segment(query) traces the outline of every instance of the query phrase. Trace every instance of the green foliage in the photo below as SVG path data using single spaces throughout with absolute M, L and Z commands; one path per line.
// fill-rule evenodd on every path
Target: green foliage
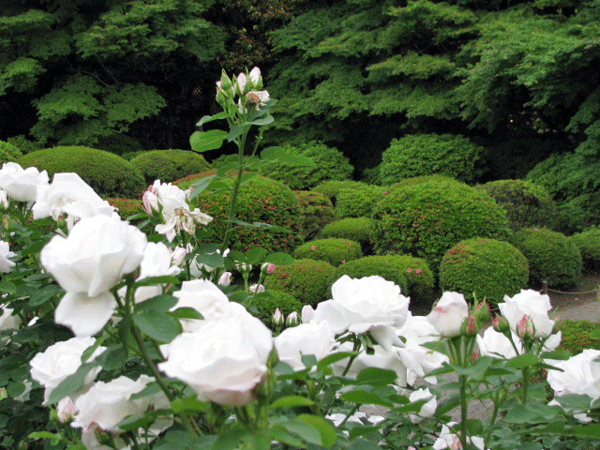
M 435 272 L 445 252 L 462 240 L 478 237 L 484 237 L 503 240 L 509 236 L 508 220 L 504 210 L 488 196 L 468 186 L 446 179 L 436 179 L 417 183 L 399 184 L 389 189 L 388 193 L 376 206 L 373 217 L 377 220 L 373 237 L 375 251 L 379 254 L 394 252 L 425 258 Z
M 573 355 L 579 354 L 586 349 L 595 349 L 600 350 L 600 339 L 590 339 L 589 335 L 592 332 L 598 332 L 600 329 L 600 322 L 592 322 L 585 320 L 566 320 L 561 323 L 561 332 L 562 336 L 560 346 L 557 348 L 567 350 Z
M 351 180 L 335 181 L 325 181 L 315 186 L 312 190 L 323 194 L 330 198 L 335 207 L 337 203 L 337 197 L 339 193 L 342 189 L 359 189 L 365 186 L 367 184 Z
M 32 141 L 27 139 L 24 135 L 17 135 L 19 136 L 14 136 L 7 139 L 7 143 L 8 142 L 18 148 L 22 154 L 30 153 L 31 152 L 40 149 L 40 146 L 36 143 Z
M 168 149 L 170 150 L 157 150 L 141 152 L 130 161 L 140 172 L 144 177 L 147 184 L 152 184 L 155 180 L 159 179 L 163 182 L 171 182 L 189 175 L 210 170 L 210 166 L 206 161 L 203 156 L 190 151 Z
M 0 164 L 8 162 L 13 162 L 23 155 L 19 148 L 9 142 L 4 141 L 0 141 Z
M 111 197 L 134 198 L 139 197 L 147 186 L 140 173 L 129 162 L 118 156 L 107 152 L 91 148 L 75 146 L 71 147 L 62 146 L 35 151 L 23 156 L 19 161 L 22 167 L 35 167 L 41 170 L 47 170 L 50 177 L 59 172 L 75 172 L 101 196 Z
M 268 289 L 264 292 L 255 295 L 252 306 L 256 307 L 257 312 L 252 311 L 252 307 L 248 310 L 257 317 L 268 327 L 273 329 L 272 318 L 275 311 L 278 307 L 282 314 L 286 317 L 293 312 L 296 311 L 300 314 L 301 311 L 304 304 L 292 295 L 282 290 Z
M 593 272 L 600 272 L 600 228 L 592 227 L 580 233 L 574 234 L 568 238 L 572 242 L 579 248 L 582 257 L 583 267 L 586 271 Z
M 366 217 L 359 217 L 357 218 L 346 218 L 335 221 L 328 224 L 323 228 L 319 234 L 319 238 L 336 238 L 349 239 L 360 243 L 363 254 L 368 254 L 372 248 L 371 235 L 373 227 L 373 220 Z
M 319 261 L 307 259 L 301 259 L 288 266 L 277 266 L 273 274 L 266 278 L 264 285 L 266 289 L 270 289 L 281 290 L 292 295 L 305 305 L 315 306 L 320 302 L 326 299 L 330 279 L 335 270 L 332 265 L 324 261 Z
M 131 216 L 146 212 L 143 206 L 141 199 L 113 198 L 107 198 L 106 200 L 113 206 L 117 208 L 117 211 L 122 220 L 127 220 Z M 142 218 L 134 221 L 129 221 L 133 224 L 137 224 L 146 219 Z
M 461 181 L 471 183 L 479 179 L 483 173 L 483 160 L 486 150 L 482 147 L 475 144 L 464 136 L 447 134 L 423 134 L 421 135 L 408 135 L 402 138 L 392 140 L 390 147 L 382 155 L 382 162 L 380 166 L 380 173 L 381 183 L 388 184 L 398 182 L 405 178 L 409 178 L 423 175 L 439 174 L 451 177 Z
M 531 182 L 520 180 L 499 180 L 476 186 L 476 188 L 486 193 L 491 197 L 501 206 L 506 210 L 509 221 L 513 230 L 534 226 L 545 226 L 552 228 L 555 219 L 556 207 L 552 199 L 546 189 Z
M 529 276 L 529 271 L 527 259 L 519 250 L 509 243 L 492 239 L 475 238 L 460 242 L 451 248 L 444 256 L 440 265 L 439 285 L 445 291 L 456 291 L 464 294 L 467 299 L 481 301 L 485 299 L 491 306 L 495 306 L 502 301 L 505 295 L 511 296 L 518 293 L 522 289 L 527 287 Z
M 370 217 L 376 204 L 382 197 L 386 195 L 387 188 L 379 186 L 364 184 L 354 184 L 347 187 L 342 187 L 338 192 L 336 196 L 335 215 L 340 218 L 353 217 Z
M 302 233 L 305 239 L 310 239 L 324 227 L 335 219 L 333 206 L 330 199 L 325 195 L 321 193 L 313 191 L 304 191 L 298 190 L 294 192 L 298 198 L 299 204 L 301 211 L 301 225 Z
M 363 256 L 360 244 L 358 242 L 347 239 L 335 238 L 319 239 L 307 242 L 296 248 L 293 254 L 294 257 L 300 259 L 309 259 L 325 261 L 335 267 Z
M 287 146 L 283 149 L 288 153 L 311 158 L 315 164 L 314 166 L 301 166 L 294 164 L 285 162 L 276 162 L 265 165 L 259 169 L 259 173 L 269 177 L 283 182 L 292 189 L 299 190 L 306 190 L 311 188 L 323 181 L 330 180 L 343 180 L 347 179 L 352 175 L 353 169 L 348 160 L 340 151 L 335 148 L 329 147 L 320 142 L 314 141 L 296 146 Z
M 582 258 L 578 247 L 563 234 L 544 228 L 535 228 L 533 229 L 523 229 L 514 234 L 511 239 L 511 243 L 523 253 L 529 262 L 530 278 L 530 284 L 540 286 L 543 281 L 547 281 L 549 287 L 568 288 L 574 286 L 580 281 L 582 273 Z

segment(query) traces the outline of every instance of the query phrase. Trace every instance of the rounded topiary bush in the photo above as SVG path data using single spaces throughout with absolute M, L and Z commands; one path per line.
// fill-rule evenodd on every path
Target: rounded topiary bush
M 408 290 L 411 300 L 411 305 L 427 306 L 431 306 L 437 298 L 434 298 L 435 279 L 432 271 L 429 265 L 424 259 L 411 256 L 412 255 L 397 255 L 390 254 L 386 255 L 373 256 L 372 259 L 380 258 L 396 267 L 400 272 L 404 273 L 408 286 Z
M 259 168 L 259 172 L 269 177 L 283 182 L 292 189 L 299 190 L 306 190 L 315 186 L 319 183 L 325 180 L 344 180 L 349 178 L 354 170 L 349 161 L 338 149 L 327 146 L 320 142 L 313 141 L 295 146 L 288 146 L 282 147 L 286 152 L 293 155 L 298 155 L 312 159 L 315 166 L 303 166 L 287 162 L 275 162 L 264 165 Z
M 293 256 L 300 259 L 310 259 L 324 261 L 336 267 L 342 264 L 356 259 L 362 257 L 362 252 L 360 244 L 358 242 L 347 239 L 333 238 L 327 239 L 320 239 L 307 242 L 295 249 Z
M 480 185 L 476 187 L 495 199 L 496 203 L 503 207 L 506 211 L 512 229 L 516 231 L 522 228 L 537 226 L 548 226 L 553 223 L 556 212 L 556 207 L 550 195 L 545 188 L 528 181 L 520 180 L 498 180 Z
M 358 189 L 365 186 L 369 186 L 365 183 L 351 180 L 345 180 L 341 181 L 325 181 L 319 184 L 310 190 L 321 193 L 329 197 L 335 207 L 337 198 L 338 193 L 343 189 Z
M 473 182 L 479 179 L 483 173 L 483 160 L 486 152 L 485 148 L 477 145 L 464 136 L 447 134 L 422 134 L 418 135 L 407 135 L 402 138 L 392 140 L 390 147 L 383 152 L 380 168 L 380 179 L 382 184 L 389 184 L 398 182 L 403 179 L 422 175 L 441 174 L 466 182 Z
M 249 310 L 254 316 L 259 318 L 265 325 L 271 329 L 273 329 L 272 317 L 277 308 L 281 311 L 285 318 L 294 311 L 297 311 L 300 315 L 303 305 L 303 303 L 290 294 L 284 291 L 271 289 L 266 289 L 265 292 L 257 294 Z M 257 311 L 253 311 L 252 307 L 256 307 Z
M 377 254 L 393 253 L 408 254 L 426 259 L 432 269 L 436 271 L 445 252 L 462 240 L 478 237 L 484 237 L 502 240 L 508 239 L 510 230 L 505 211 L 489 196 L 470 187 L 449 179 L 434 179 L 429 181 L 413 184 L 399 184 L 388 190 L 388 194 L 377 204 L 374 213 L 375 223 L 373 237 L 374 248 Z
M 374 208 L 377 203 L 383 196 L 387 194 L 387 188 L 379 186 L 364 184 L 358 184 L 347 187 L 344 187 L 337 192 L 336 198 L 335 213 L 338 218 L 355 217 L 370 217 Z
M 8 142 L 0 140 L 0 164 L 8 162 L 14 162 L 22 156 L 22 152 L 14 145 Z
M 373 219 L 365 217 L 359 217 L 357 218 L 344 218 L 328 224 L 322 229 L 318 236 L 323 239 L 328 238 L 336 238 L 349 239 L 359 243 L 364 254 L 368 254 L 372 249 L 371 235 L 374 223 Z
M 334 209 L 330 199 L 325 195 L 319 192 L 298 190 L 294 192 L 298 198 L 299 204 L 301 211 L 301 227 L 304 238 L 311 238 L 325 226 L 335 220 Z
M 456 291 L 462 293 L 467 299 L 481 301 L 485 299 L 491 305 L 495 306 L 502 301 L 505 295 L 513 296 L 528 285 L 529 273 L 527 258 L 516 248 L 507 242 L 482 238 L 475 238 L 462 241 L 451 248 L 444 256 L 440 265 L 439 284 L 443 291 Z
M 210 170 L 210 164 L 207 163 L 203 156 L 191 151 L 168 149 L 170 150 L 153 150 L 138 153 L 135 157 L 130 160 L 131 164 L 135 166 L 144 177 L 147 184 L 151 184 L 158 179 L 164 182 L 171 182 L 192 174 L 194 174 Z
M 292 295 L 301 302 L 306 305 L 316 306 L 320 302 L 326 300 L 330 280 L 335 268 L 330 264 L 324 261 L 319 261 L 308 259 L 299 259 L 290 265 L 282 266 L 277 266 L 272 274 L 266 278 L 264 285 L 266 289 L 270 289 L 281 290 Z
M 600 228 L 594 227 L 580 233 L 577 233 L 569 237 L 569 240 L 575 244 L 579 248 L 582 258 L 584 270 L 591 272 L 600 272 Z
M 270 252 L 279 251 L 290 252 L 301 243 L 301 212 L 297 197 L 289 188 L 282 183 L 259 175 L 255 175 L 240 187 L 237 200 L 236 218 L 241 221 L 252 224 L 256 222 L 285 228 L 290 231 L 275 231 L 268 228 L 260 227 L 233 225 L 230 234 L 230 247 L 235 250 L 244 251 L 254 247 L 262 247 Z M 229 211 L 231 190 L 224 191 L 212 192 L 205 191 L 196 197 L 198 207 L 203 212 L 212 216 L 214 220 L 203 228 L 213 232 L 217 243 L 221 241 Z M 186 177 L 174 183 L 184 190 L 199 179 L 215 173 L 207 172 L 205 173 Z M 232 183 L 232 179 L 225 179 L 226 182 Z
M 140 196 L 147 186 L 139 171 L 129 162 L 118 156 L 104 151 L 86 147 L 74 146 L 70 147 L 64 146 L 35 151 L 27 154 L 18 160 L 22 167 L 35 167 L 41 170 L 46 170 L 51 178 L 54 173 L 65 172 L 75 172 L 100 195 L 104 197 L 135 198 Z
M 564 288 L 572 287 L 580 281 L 582 272 L 582 259 L 578 246 L 562 234 L 545 228 L 527 228 L 519 231 L 512 236 L 511 241 L 525 256 L 529 260 L 530 282 L 538 287 L 543 281 L 547 281 L 549 286 L 553 287 Z

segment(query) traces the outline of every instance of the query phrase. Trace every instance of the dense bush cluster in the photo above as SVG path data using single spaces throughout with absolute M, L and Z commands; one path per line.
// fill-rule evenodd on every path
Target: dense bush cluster
M 600 329 L 600 322 L 592 322 L 585 320 L 566 320 L 561 323 L 562 338 L 559 348 L 562 349 L 567 350 L 573 355 L 579 354 L 585 349 L 595 349 L 600 350 L 600 339 L 590 339 L 590 332 L 598 332 Z
M 330 199 L 325 195 L 319 192 L 298 190 L 294 192 L 298 198 L 299 204 L 301 211 L 301 225 L 302 233 L 305 238 L 310 238 L 316 234 L 324 227 L 331 222 L 335 220 L 334 209 Z
M 398 182 L 405 178 L 425 175 L 440 174 L 455 178 L 465 182 L 473 182 L 479 179 L 483 173 L 483 161 L 486 151 L 483 147 L 476 145 L 464 136 L 447 134 L 420 134 L 418 135 L 408 135 L 402 138 L 392 140 L 390 147 L 383 152 L 380 168 L 380 179 L 382 184 L 389 184 Z
M 346 218 L 335 221 L 328 224 L 323 228 L 319 234 L 319 238 L 336 238 L 349 239 L 360 243 L 364 255 L 367 254 L 372 250 L 371 236 L 374 222 L 373 219 L 365 217 L 359 217 L 357 218 Z
M 325 195 L 330 198 L 334 206 L 336 206 L 338 193 L 344 189 L 360 189 L 361 187 L 368 186 L 366 183 L 350 180 L 345 180 L 341 181 L 325 181 L 319 184 L 310 190 L 319 192 Z
M 439 284 L 443 291 L 456 291 L 461 293 L 468 299 L 480 301 L 485 300 L 492 305 L 496 305 L 503 300 L 505 295 L 512 296 L 527 286 L 529 275 L 528 262 L 524 255 L 516 248 L 507 242 L 492 239 L 474 238 L 460 242 L 451 248 L 444 256 L 440 265 Z
M 321 261 L 325 261 L 335 267 L 356 259 L 362 257 L 362 251 L 359 243 L 348 239 L 333 238 L 327 239 L 319 239 L 307 242 L 296 248 L 293 254 L 294 257 L 300 259 L 312 259 Z
M 158 179 L 164 182 L 171 182 L 189 175 L 210 170 L 210 166 L 202 156 L 191 151 L 168 149 L 170 150 L 153 150 L 144 152 L 140 152 L 133 158 L 129 161 L 137 168 L 144 177 L 147 184 L 151 184 Z
M 568 238 L 579 248 L 582 258 L 583 266 L 586 271 L 595 272 L 600 271 L 600 228 L 594 227 L 583 232 L 572 235 Z
M 9 142 L 4 141 L 0 141 L 0 164 L 8 162 L 13 162 L 23 155 L 19 148 Z
M 101 150 L 77 146 L 64 146 L 34 151 L 25 155 L 19 159 L 19 164 L 23 167 L 35 167 L 41 170 L 47 170 L 50 177 L 56 172 L 75 172 L 100 195 L 107 197 L 139 198 L 147 186 L 139 171 L 129 162 L 118 156 Z
M 338 218 L 356 217 L 370 217 L 376 204 L 383 196 L 387 194 L 387 188 L 375 185 L 361 184 L 356 184 L 340 189 L 337 193 L 336 198 L 335 213 Z
M 511 241 L 525 256 L 529 262 L 530 282 L 538 287 L 543 281 L 547 281 L 549 287 L 568 288 L 574 286 L 580 281 L 582 272 L 582 259 L 578 246 L 562 234 L 545 228 L 527 228 L 519 231 L 512 236 Z
M 330 264 L 324 261 L 319 261 L 308 259 L 298 259 L 293 264 L 285 266 L 277 266 L 273 274 L 266 278 L 264 285 L 266 289 L 270 289 L 281 290 L 290 294 L 304 304 L 315 306 L 320 302 L 325 300 L 335 268 Z
M 508 239 L 510 231 L 505 211 L 488 196 L 470 187 L 448 179 L 438 179 L 414 184 L 400 184 L 393 187 L 377 205 L 374 212 L 375 224 L 373 236 L 374 248 L 378 254 L 393 252 L 425 258 L 435 272 L 438 268 L 442 257 L 447 250 L 460 241 L 476 237 L 484 237 L 502 240 Z

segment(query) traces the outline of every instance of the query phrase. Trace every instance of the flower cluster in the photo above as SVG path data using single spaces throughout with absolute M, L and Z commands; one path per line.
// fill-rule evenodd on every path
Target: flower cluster
M 241 73 L 236 77 L 230 78 L 223 72 L 220 80 L 216 82 L 217 88 L 216 100 L 220 104 L 227 110 L 229 104 L 235 101 L 235 97 L 238 96 L 237 107 L 239 112 L 244 114 L 251 110 L 257 110 L 266 105 L 270 98 L 269 93 L 265 90 L 261 90 L 263 86 L 263 82 L 261 73 L 259 67 L 255 67 L 248 73 Z

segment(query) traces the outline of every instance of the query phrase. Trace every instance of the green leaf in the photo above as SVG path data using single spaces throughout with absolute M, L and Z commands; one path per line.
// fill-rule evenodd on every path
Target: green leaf
M 70 395 L 80 389 L 86 376 L 93 368 L 99 366 L 95 361 L 90 363 L 82 364 L 76 372 L 66 377 L 51 393 L 48 400 L 50 404 L 56 403 L 65 397 Z
M 539 359 L 536 355 L 529 353 L 525 353 L 527 354 L 520 355 L 507 361 L 505 366 L 520 369 L 526 367 L 531 366 L 537 363 Z
M 299 439 L 291 435 L 282 427 L 275 426 L 270 429 L 272 438 L 293 448 L 298 448 L 305 449 L 306 445 Z
M 209 115 L 204 115 L 196 125 L 197 126 L 199 127 L 206 123 L 213 122 L 211 121 L 227 118 L 228 114 L 224 111 L 211 116 Z
M 60 439 L 61 437 L 60 435 L 56 434 L 46 431 L 40 431 L 36 432 L 33 432 L 28 435 L 28 438 L 33 439 Z
M 195 131 L 189 138 L 191 149 L 196 152 L 203 152 L 220 148 L 228 134 L 226 131 L 220 130 L 210 130 L 205 132 Z
M 170 316 L 179 319 L 191 319 L 202 320 L 204 319 L 201 313 L 191 307 L 181 307 L 166 313 Z
M 325 357 L 319 361 L 317 365 L 317 369 L 321 369 L 341 360 L 352 357 L 352 356 L 356 356 L 360 353 L 354 352 L 339 352 L 337 353 L 331 354 Z
M 212 449 L 217 450 L 236 450 L 239 444 L 251 434 L 248 431 L 239 429 L 224 432 L 221 434 L 219 436 L 212 447 Z
M 170 406 L 174 413 L 178 413 L 184 411 L 193 411 L 195 412 L 206 411 L 210 408 L 210 404 L 199 400 L 196 395 L 192 395 L 184 398 L 177 398 L 172 401 Z
M 52 284 L 46 286 L 32 294 L 29 300 L 28 305 L 31 307 L 36 307 L 45 303 L 50 299 L 63 293 L 64 291 L 57 285 Z
M 115 370 L 123 366 L 127 359 L 127 350 L 123 346 L 119 345 L 109 346 L 105 351 L 95 358 L 94 362 L 100 365 L 103 369 L 108 370 Z
M 269 253 L 264 259 L 264 262 L 283 266 L 292 264 L 296 260 L 292 256 L 286 253 L 282 252 Z
M 249 122 L 246 123 L 250 125 L 262 126 L 270 124 L 274 122 L 274 117 L 271 115 L 269 115 L 265 117 L 260 119 L 256 119 Z
M 134 286 L 138 287 L 143 286 L 155 285 L 164 284 L 178 284 L 179 282 L 178 278 L 171 276 L 159 276 L 155 277 L 150 277 L 134 282 Z
M 341 394 L 339 398 L 342 400 L 361 405 L 366 404 L 377 405 L 391 408 L 395 405 L 389 400 L 381 397 L 373 392 L 369 392 L 361 390 L 353 390 Z
M 154 311 L 147 311 L 143 313 L 133 315 L 133 321 L 136 326 L 149 337 L 161 343 L 170 343 L 177 335 L 181 333 L 181 326 L 178 320 L 167 315 Z
M 156 296 L 142 302 L 134 306 L 134 311 L 137 313 L 148 311 L 155 311 L 160 312 L 167 311 L 171 308 L 177 304 L 178 300 L 176 297 L 165 294 L 161 294 L 163 295 Z
M 299 396 L 293 395 L 284 397 L 280 398 L 274 401 L 269 407 L 271 409 L 283 407 L 308 406 L 315 404 L 313 401 L 307 398 Z
M 288 153 L 281 147 L 268 147 L 261 152 L 261 159 L 267 161 L 276 162 L 285 162 L 300 166 L 312 167 L 316 165 L 311 158 L 299 155 L 292 154 Z
M 257 248 L 253 248 L 249 250 L 246 252 L 246 256 L 248 263 L 255 265 L 256 265 L 262 262 L 264 257 L 268 252 L 267 250 L 259 247 Z
M 212 175 L 203 178 L 191 184 L 192 189 L 193 188 L 191 193 L 190 193 L 188 198 L 193 199 L 205 190 L 212 184 L 215 179 L 216 175 Z
M 130 431 L 145 427 L 155 421 L 156 417 L 151 414 L 142 414 L 138 415 L 134 415 L 128 416 L 121 420 L 117 425 L 120 429 L 126 431 Z
M 243 123 L 245 124 L 239 124 L 234 126 L 227 135 L 226 138 L 228 142 L 231 142 L 241 135 L 244 131 L 247 125 L 247 123 Z
M 1 281 L 0 282 L 0 292 L 8 293 L 12 294 L 16 293 L 17 289 L 15 284 L 9 281 L 3 280 Z
M 365 385 L 377 386 L 391 384 L 395 382 L 398 376 L 396 372 L 392 370 L 390 370 L 372 367 L 368 367 L 360 371 L 356 378 L 356 384 L 361 385 Z
M 308 425 L 316 429 L 320 436 L 320 445 L 329 448 L 335 443 L 336 439 L 336 434 L 335 429 L 329 422 L 322 418 L 314 415 L 306 414 L 302 414 L 293 419 L 294 421 Z
M 143 398 L 149 396 L 153 395 L 161 391 L 161 388 L 158 382 L 151 382 L 141 391 L 130 396 L 128 400 L 135 400 Z

